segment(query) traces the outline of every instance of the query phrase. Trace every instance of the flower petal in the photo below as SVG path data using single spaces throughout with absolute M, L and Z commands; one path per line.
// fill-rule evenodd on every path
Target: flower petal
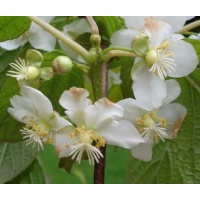
M 103 125 L 102 124 L 108 119 L 121 118 L 123 115 L 123 109 L 122 107 L 118 105 L 113 103 L 106 98 L 103 98 L 94 103 L 96 104 L 88 107 L 85 111 L 85 123 L 87 127 L 87 128 L 91 128 L 96 130 Z
M 50 120 L 49 123 L 51 125 L 51 129 L 56 130 L 54 131 L 58 131 L 63 128 L 63 127 L 72 125 L 71 123 L 62 117 L 58 116 L 54 116 L 53 119 Z
M 152 157 L 152 153 L 153 145 L 152 143 L 142 143 L 138 145 L 131 149 L 131 152 L 132 156 L 138 159 L 145 161 L 150 161 Z
M 166 105 L 170 103 L 176 99 L 180 94 L 181 93 L 181 89 L 180 85 L 176 80 L 172 79 L 171 80 L 167 80 L 166 82 L 167 90 L 167 95 L 162 104 L 166 104 Z
M 183 29 L 183 27 L 187 20 L 188 20 L 186 16 L 155 16 L 154 18 L 161 21 L 168 23 L 172 28 L 173 33 L 174 32 L 178 32 L 182 27 Z
M 41 49 L 46 51 L 50 51 L 54 50 L 54 49 L 56 42 L 56 38 L 37 25 L 36 24 L 32 24 L 30 29 L 29 32 L 29 39 L 28 39 L 30 43 L 33 47 L 37 49 Z
M 178 41 L 172 41 L 170 42 L 169 51 L 173 53 L 173 57 L 172 57 L 175 61 L 176 64 L 175 71 L 169 72 L 166 73 L 171 77 L 182 77 L 186 76 L 192 72 L 197 66 L 198 62 L 199 62 L 195 51 L 192 45 L 186 42 L 181 40 L 176 40 Z
M 53 108 L 51 103 L 49 99 L 42 93 L 38 90 L 35 89 L 28 86 L 22 86 L 20 92 L 21 94 L 24 98 L 31 99 L 32 104 L 34 105 L 34 110 L 32 110 L 33 112 L 34 113 L 41 118 L 49 119 L 52 115 L 53 111 Z M 30 106 L 31 110 L 33 108 L 31 104 Z
M 124 119 L 129 121 L 135 125 L 136 125 L 135 122 L 136 124 L 136 119 L 144 115 L 142 114 L 145 112 L 142 108 L 138 106 L 136 101 L 135 99 L 127 98 L 129 99 L 125 99 L 118 102 L 117 104 L 123 107 L 124 111 L 124 114 L 123 119 Z
M 176 103 L 172 103 L 172 104 L 162 106 L 157 112 L 157 116 L 161 117 L 165 119 L 166 119 L 167 125 L 167 132 L 169 136 L 171 139 L 175 137 L 176 137 L 177 133 L 178 132 L 183 121 L 186 115 L 187 111 L 185 107 L 180 104 Z
M 74 129 L 72 128 L 74 127 L 70 126 L 68 127 L 62 132 L 56 134 L 54 139 L 55 143 L 55 148 L 57 153 L 59 157 L 68 157 L 70 155 L 71 151 L 71 149 L 66 147 L 66 146 L 69 142 L 71 140 L 70 137 L 71 129 Z
M 153 109 L 162 105 L 162 101 L 163 101 L 167 94 L 167 91 L 165 82 L 158 77 L 152 73 L 148 71 L 147 67 L 142 66 L 142 68 L 140 68 L 136 71 L 133 73 L 137 74 L 137 78 L 132 87 L 138 105 L 142 107 L 144 109 L 149 111 Z M 136 75 L 132 74 L 132 78 L 135 78 L 135 76 Z
M 98 130 L 98 134 L 100 134 L 105 140 L 107 144 L 115 145 L 121 147 L 129 149 L 139 144 L 140 143 L 144 142 L 144 140 L 141 136 L 137 130 L 130 122 L 124 120 L 120 120 L 122 121 L 116 122 L 116 121 L 111 124 L 110 125 L 105 127 L 105 126 Z
M 112 46 L 119 46 L 131 48 L 131 44 L 133 40 L 139 33 L 139 32 L 134 30 L 128 29 L 124 29 L 117 31 L 112 35 L 110 39 L 111 45 Z
M 145 20 L 146 16 L 121 16 L 121 18 L 123 18 L 125 22 L 126 26 L 128 29 L 132 29 L 136 30 L 141 31 L 144 26 L 145 22 Z
M 61 96 L 59 102 L 61 106 L 71 112 L 76 112 L 78 110 L 82 110 L 86 108 L 87 107 L 92 104 L 91 100 L 87 98 L 89 96 L 89 92 L 86 90 L 82 88 L 71 87 L 69 91 L 64 91 Z
M 28 39 L 22 35 L 22 36 L 19 37 L 15 39 L 2 42 L 0 42 L 0 47 L 1 47 L 7 50 L 12 50 L 16 49 L 21 46 L 28 42 Z

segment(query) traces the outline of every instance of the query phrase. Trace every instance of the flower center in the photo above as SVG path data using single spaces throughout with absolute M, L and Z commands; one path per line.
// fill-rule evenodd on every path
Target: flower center
M 140 118 L 137 118 L 136 124 L 137 122 L 137 128 L 140 133 L 143 137 L 147 143 L 150 142 L 158 142 L 160 139 L 164 141 L 164 138 L 168 138 L 168 136 L 166 132 L 166 120 L 163 118 L 157 117 L 155 113 L 154 112 L 150 112 L 152 113 L 149 113 Z
M 171 44 L 169 42 L 165 42 L 161 44 L 156 50 L 154 49 L 151 50 L 146 53 L 145 60 L 149 68 L 149 71 L 154 73 L 155 75 L 160 77 L 163 81 L 167 76 L 167 73 L 172 73 L 170 72 L 175 71 L 176 64 L 173 58 L 172 59 L 173 54 L 166 48 Z
M 70 134 L 70 138 L 72 138 L 72 139 L 76 137 L 77 138 L 79 143 L 92 144 L 96 147 L 98 148 L 106 146 L 105 145 L 105 140 L 95 132 L 93 130 L 89 129 L 88 131 L 85 126 L 81 126 L 76 128 L 75 128 L 74 132 Z

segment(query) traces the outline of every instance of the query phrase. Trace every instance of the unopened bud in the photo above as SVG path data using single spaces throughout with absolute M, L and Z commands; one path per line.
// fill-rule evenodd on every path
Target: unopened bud
M 39 76 L 40 72 L 40 71 L 37 67 L 33 66 L 28 66 L 27 75 L 27 80 L 34 80 Z
M 148 65 L 151 66 L 154 64 L 157 59 L 157 54 L 156 50 L 152 50 L 148 51 L 145 57 L 145 60 Z
M 55 58 L 52 63 L 52 68 L 54 73 L 62 74 L 66 74 L 70 72 L 72 68 L 73 64 L 71 60 L 71 59 L 66 56 L 59 56 Z

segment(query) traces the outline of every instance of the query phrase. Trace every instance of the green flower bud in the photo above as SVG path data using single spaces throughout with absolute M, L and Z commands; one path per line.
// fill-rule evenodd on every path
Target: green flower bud
M 32 49 L 28 49 L 26 53 L 26 59 L 29 63 L 29 65 L 34 65 L 32 66 L 40 67 L 41 64 L 43 60 L 43 56 L 39 51 Z
M 151 66 L 154 64 L 157 59 L 157 54 L 156 50 L 152 50 L 148 51 L 145 57 L 145 60 L 148 65 Z
M 146 36 L 142 37 L 139 37 L 133 40 L 131 45 L 133 50 L 137 55 L 142 57 L 145 56 L 146 52 L 149 50 L 148 43 L 148 37 Z
M 72 68 L 73 64 L 71 60 L 71 59 L 66 56 L 59 56 L 55 58 L 52 63 L 52 68 L 54 73 L 62 74 L 66 74 L 70 72 Z
M 51 67 L 43 67 L 45 68 L 41 68 L 40 77 L 41 79 L 46 80 L 50 80 L 53 76 L 53 71 Z
M 40 71 L 37 67 L 33 66 L 28 66 L 27 70 L 28 68 L 27 73 L 27 80 L 35 80 L 37 77 L 38 79 L 38 77 L 40 73 Z

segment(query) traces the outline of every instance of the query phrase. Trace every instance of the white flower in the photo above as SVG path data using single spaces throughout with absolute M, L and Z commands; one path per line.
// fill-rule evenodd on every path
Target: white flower
M 31 46 L 37 49 L 41 49 L 47 51 L 51 51 L 54 49 L 56 42 L 56 38 L 47 32 L 42 28 L 36 24 L 32 22 L 31 25 L 30 29 L 28 30 L 19 37 L 15 39 L 6 41 L 0 43 L 0 47 L 1 47 L 7 50 L 13 50 L 18 48 L 19 47 L 25 45 L 28 41 L 31 45 Z M 39 17 L 43 20 L 48 23 L 55 17 L 47 16 L 49 17 Z
M 174 77 L 182 77 L 186 76 L 192 72 L 196 67 L 198 63 L 198 59 L 195 51 L 192 45 L 184 41 L 177 39 L 171 38 L 171 29 L 169 25 L 163 22 L 159 22 L 150 18 L 147 18 L 142 35 L 146 35 L 148 38 L 148 50 L 142 58 L 137 58 L 133 67 L 131 75 L 133 80 L 133 89 L 135 97 L 140 99 L 142 104 L 144 95 L 148 95 L 151 100 L 152 104 L 151 109 L 156 106 L 160 106 L 163 99 L 166 95 L 166 88 L 164 80 L 167 76 Z M 157 99 L 153 97 L 156 95 Z
M 172 139 L 176 136 L 185 117 L 187 112 L 185 107 L 180 104 L 176 103 L 170 103 L 178 97 L 181 91 L 180 87 L 177 81 L 173 80 L 166 81 L 167 87 L 167 95 L 163 102 L 161 106 L 157 108 L 153 108 L 152 110 L 147 110 L 143 107 L 139 106 L 139 99 L 130 99 L 132 98 L 122 100 L 117 104 L 121 105 L 124 109 L 124 120 L 128 120 L 136 126 L 138 131 L 144 139 L 146 143 L 142 143 L 137 146 L 133 147 L 131 151 L 133 157 L 146 161 L 150 160 L 152 156 L 152 151 L 153 145 L 161 140 L 165 142 L 165 139 Z M 151 101 L 147 99 L 146 104 Z
M 76 156 L 76 161 L 80 164 L 83 153 L 86 153 L 88 157 L 90 164 L 94 165 L 94 161 L 99 162 L 99 158 L 103 156 L 101 153 L 100 148 L 105 146 L 105 144 L 109 144 L 118 146 L 130 149 L 135 146 L 144 141 L 135 128 L 130 122 L 122 120 L 117 121 L 116 118 L 118 119 L 122 118 L 123 114 L 123 108 L 111 102 L 107 99 L 103 98 L 99 100 L 93 105 L 91 101 L 87 98 L 89 94 L 87 90 L 81 88 L 77 88 L 73 87 L 68 91 L 63 92 L 59 102 L 66 110 L 66 114 L 74 125 L 72 126 L 68 126 L 62 130 L 56 135 L 55 144 L 59 157 L 65 157 L 72 156 L 73 160 Z
M 149 16 L 151 17 L 145 16 L 124 16 L 120 18 L 122 18 L 124 19 L 127 29 L 122 29 L 118 31 L 115 32 L 112 36 L 110 40 L 112 46 L 121 46 L 131 48 L 131 44 L 132 40 L 140 34 L 144 27 L 146 23 L 146 20 L 150 18 L 162 22 L 164 22 L 170 25 L 173 33 L 177 32 L 183 27 L 187 20 L 191 19 L 193 17 L 181 16 Z
M 81 35 L 85 33 L 90 33 L 91 31 L 90 27 L 86 19 L 78 19 L 73 22 L 69 24 L 64 26 L 63 28 L 63 32 L 65 35 L 73 40 L 74 40 Z M 67 56 L 71 58 L 71 59 L 83 61 L 84 63 L 84 60 L 80 57 L 78 53 L 77 53 L 73 50 L 64 44 L 62 43 L 64 42 L 59 41 L 59 43 L 62 49 L 66 52 Z
M 37 78 L 39 76 L 40 72 L 38 68 L 34 66 L 30 66 L 28 61 L 27 61 L 23 59 L 19 58 L 19 59 L 14 61 L 17 63 L 11 63 L 10 66 L 15 70 L 9 70 L 7 74 L 5 75 L 13 77 L 17 79 L 17 81 L 24 80 L 33 80 Z
M 22 86 L 20 90 L 21 96 L 17 95 L 11 98 L 10 102 L 13 107 L 8 108 L 8 112 L 17 120 L 25 124 L 24 128 L 20 131 L 24 136 L 23 138 L 27 141 L 27 145 L 33 143 L 33 145 L 37 144 L 39 149 L 43 149 L 43 142 L 49 143 L 53 143 L 54 137 L 57 131 L 64 127 L 64 126 L 71 125 L 68 121 L 61 117 L 54 111 L 51 103 L 48 98 L 39 91 L 33 88 L 26 86 Z
M 200 34 L 196 35 L 192 35 L 188 37 L 191 39 L 200 40 Z

